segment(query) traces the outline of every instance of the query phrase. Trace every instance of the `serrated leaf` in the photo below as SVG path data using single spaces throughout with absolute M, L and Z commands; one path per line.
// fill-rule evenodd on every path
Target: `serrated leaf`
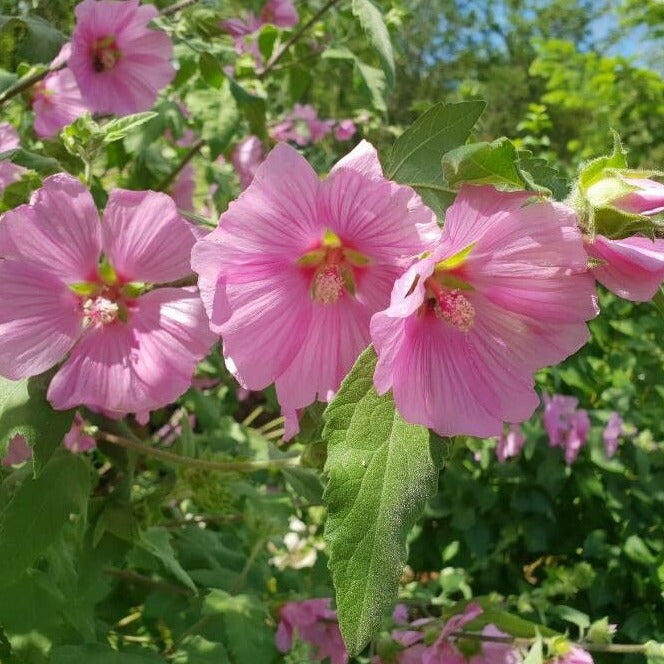
M 175 553 L 171 545 L 169 532 L 165 528 L 159 527 L 152 527 L 139 533 L 137 545 L 160 560 L 164 566 L 171 574 L 194 592 L 197 593 L 197 587 L 191 578 L 180 564 L 175 556 Z
M 448 185 L 443 176 L 441 162 L 444 154 L 464 144 L 486 105 L 482 100 L 445 104 L 439 103 L 429 109 L 404 131 L 394 144 L 385 170 L 388 178 L 413 187 L 423 198 L 440 215 L 454 198 L 455 193 Z
M 103 143 L 108 144 L 123 139 L 131 131 L 156 117 L 158 113 L 150 111 L 135 114 L 113 120 L 100 127 L 100 132 L 103 137 Z
M 627 152 L 623 147 L 619 136 L 617 132 L 613 132 L 614 144 L 612 154 L 597 158 L 585 164 L 581 169 L 579 175 L 579 186 L 583 192 L 591 185 L 604 177 L 604 169 L 622 169 L 627 168 Z
M 85 516 L 90 485 L 89 468 L 82 458 L 62 450 L 53 456 L 38 477 L 24 480 L 0 515 L 0 587 L 6 586 L 18 579 L 44 549 L 55 540 L 72 513 Z
M 483 142 L 464 145 L 448 152 L 443 156 L 442 163 L 443 176 L 451 187 L 456 188 L 462 183 L 467 182 L 474 184 L 491 184 L 497 188 L 506 190 L 525 189 L 525 183 L 521 177 L 516 165 L 517 158 L 517 152 L 511 141 L 504 136 L 492 142 Z
M 557 200 L 563 200 L 569 192 L 569 188 L 567 180 L 561 176 L 557 170 L 547 163 L 545 159 L 534 157 L 531 151 L 525 150 L 519 150 L 518 157 L 517 167 L 521 176 L 525 182 L 527 189 L 546 195 L 552 195 Z
M 13 381 L 0 377 L 0 457 L 5 454 L 9 441 L 17 434 L 23 435 L 33 451 L 33 462 L 35 475 L 39 474 L 54 452 L 61 444 L 63 438 L 70 428 L 74 417 L 74 411 L 54 411 L 45 397 L 52 373 L 46 373 L 32 378 Z
M 328 443 L 327 471 L 330 478 L 323 497 L 329 509 L 325 533 L 329 548 L 331 569 L 336 592 L 340 627 L 350 655 L 358 654 L 380 629 L 383 618 L 392 608 L 396 598 L 399 579 L 407 559 L 406 537 L 429 499 L 436 491 L 438 470 L 432 458 L 429 433 L 425 428 L 409 424 L 396 412 L 391 393 L 379 397 L 373 386 L 373 373 L 377 357 L 370 347 L 359 358 L 326 411 L 323 437 Z
M 377 50 L 388 88 L 393 89 L 395 80 L 395 72 L 394 55 L 390 37 L 381 12 L 370 0 L 352 0 L 352 12 L 358 19 L 370 42 Z

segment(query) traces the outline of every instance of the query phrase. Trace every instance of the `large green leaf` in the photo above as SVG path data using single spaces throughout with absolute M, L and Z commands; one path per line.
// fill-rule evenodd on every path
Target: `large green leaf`
M 64 170 L 60 164 L 56 159 L 22 149 L 21 147 L 0 153 L 0 161 L 8 161 L 20 166 L 33 170 L 42 175 L 49 175 L 60 172 Z
M 59 447 L 73 420 L 74 411 L 54 411 L 46 400 L 46 394 L 51 374 L 47 374 L 14 382 L 0 377 L 0 457 L 4 456 L 9 441 L 17 434 L 22 435 L 33 449 L 33 459 L 35 474 L 39 474 L 55 450 Z
M 357 17 L 369 40 L 376 49 L 378 53 L 387 84 L 390 89 L 394 87 L 395 75 L 395 71 L 394 56 L 389 34 L 381 13 L 379 9 L 369 0 L 353 0 L 352 5 L 353 14 Z
M 180 564 L 175 556 L 175 553 L 171 545 L 171 537 L 169 533 L 165 528 L 159 527 L 152 527 L 139 533 L 137 545 L 160 560 L 164 566 L 171 574 L 188 587 L 195 593 L 197 592 L 196 586 L 190 577 Z
M 48 63 L 55 57 L 62 46 L 68 40 L 65 35 L 47 22 L 37 16 L 19 17 L 0 15 L 0 65 L 6 69 L 14 69 L 19 62 L 40 63 Z
M 12 583 L 32 564 L 39 554 L 55 540 L 72 513 L 85 515 L 90 484 L 90 476 L 87 464 L 82 458 L 62 450 L 53 455 L 38 477 L 24 479 L 0 515 L 0 587 Z
M 391 393 L 378 397 L 372 382 L 376 359 L 374 348 L 369 348 L 359 358 L 326 412 L 323 436 L 328 444 L 327 468 L 329 480 L 324 497 L 329 510 L 325 534 L 329 546 L 330 566 L 336 591 L 340 627 L 350 654 L 358 654 L 380 628 L 383 616 L 390 611 L 396 599 L 399 579 L 407 559 L 406 538 L 429 498 L 435 494 L 439 469 L 433 459 L 429 432 L 425 428 L 409 424 L 396 412 Z
M 485 108 L 485 103 L 481 100 L 447 104 L 439 103 L 429 109 L 422 115 L 395 141 L 385 170 L 388 178 L 415 188 L 429 205 L 440 215 L 454 198 L 454 192 L 443 177 L 441 162 L 444 154 L 464 144 L 468 137 L 472 128 Z

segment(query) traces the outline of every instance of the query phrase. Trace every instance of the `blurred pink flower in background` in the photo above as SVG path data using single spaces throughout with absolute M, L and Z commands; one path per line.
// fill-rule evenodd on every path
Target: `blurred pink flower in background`
M 264 24 L 272 24 L 278 27 L 287 28 L 293 27 L 298 24 L 299 19 L 297 11 L 291 0 L 268 0 L 260 11 L 260 18 Z
M 608 458 L 615 456 L 619 443 L 619 439 L 623 432 L 623 420 L 617 412 L 613 412 L 610 416 L 607 424 L 603 432 L 603 439 L 605 446 L 605 451 Z
M 88 451 L 92 449 L 96 446 L 96 442 L 94 438 L 85 433 L 85 428 L 87 424 L 79 412 L 76 412 L 70 431 L 65 436 L 63 440 L 64 446 L 71 452 L 76 453 L 80 453 Z
M 590 421 L 586 410 L 578 409 L 578 398 L 561 395 L 554 395 L 550 398 L 547 394 L 543 394 L 544 407 L 543 422 L 549 438 L 550 447 L 563 447 L 565 451 L 565 461 L 571 465 L 576 459 L 587 438 L 590 428 Z
M 509 458 L 518 456 L 525 443 L 525 439 L 522 432 L 521 427 L 517 424 L 511 424 L 506 434 L 504 431 L 498 440 L 496 450 L 496 454 L 499 461 L 502 462 Z
M 1 195 L 5 188 L 11 184 L 20 180 L 22 176 L 26 171 L 23 167 L 16 165 L 11 162 L 4 160 L 0 162 L 0 193 Z M 8 123 L 0 123 L 0 153 L 16 149 L 20 147 L 20 139 L 18 134 L 14 127 Z
M 634 236 L 619 240 L 611 240 L 598 234 L 592 242 L 587 241 L 586 250 L 591 257 L 602 262 L 592 269 L 591 274 L 608 289 L 620 297 L 633 301 L 646 301 L 651 299 L 657 291 L 664 278 L 664 239 L 652 240 L 646 237 Z
M 265 152 L 262 143 L 258 137 L 250 135 L 238 143 L 234 148 L 231 159 L 243 189 L 249 186 L 254 177 L 258 166 L 262 163 L 265 158 Z
M 171 39 L 166 33 L 149 28 L 148 24 L 159 15 L 158 9 L 152 4 L 139 5 L 139 0 L 126 0 L 119 2 L 112 0 L 84 0 L 76 6 L 76 25 L 72 35 L 69 65 L 76 79 L 84 102 L 92 112 L 125 115 L 149 110 L 155 102 L 158 92 L 169 84 L 176 72 L 170 62 L 173 50 Z
M 274 140 L 281 141 L 291 141 L 302 147 L 321 140 L 331 132 L 335 122 L 331 120 L 321 120 L 316 109 L 310 104 L 303 105 L 295 104 L 292 112 L 286 115 L 283 120 L 272 128 L 271 133 Z
M 346 119 L 339 122 L 335 127 L 334 132 L 335 138 L 339 141 L 346 141 L 351 139 L 355 134 L 357 130 L 355 125 L 353 121 L 349 119 Z
M 193 196 L 196 188 L 195 179 L 195 169 L 189 161 L 180 172 L 177 177 L 171 188 L 170 194 L 178 208 L 186 212 L 194 212 L 194 205 Z
M 57 134 L 62 128 L 70 124 L 88 110 L 84 103 L 74 75 L 68 67 L 50 74 L 44 79 L 36 84 L 33 89 L 32 107 L 35 114 L 34 131 L 41 138 L 50 138 Z M 66 43 L 55 60 L 51 63 L 51 67 L 56 67 L 66 62 L 70 56 L 71 50 L 71 43 Z
M 47 395 L 55 409 L 69 409 L 82 404 L 113 417 L 160 408 L 178 398 L 189 386 L 196 365 L 207 353 L 215 338 L 210 334 L 205 314 L 196 289 L 167 287 L 146 289 L 146 285 L 166 284 L 190 275 L 189 256 L 196 237 L 190 225 L 179 216 L 172 200 L 165 193 L 112 190 L 101 222 L 90 192 L 77 179 L 61 173 L 45 179 L 42 187 L 34 193 L 31 202 L 6 213 L 0 222 L 0 282 L 0 374 L 12 379 L 36 375 L 66 359 L 51 381 Z
M 554 659 L 555 664 L 594 664 L 594 661 L 589 652 L 577 646 L 572 646 L 569 652 L 562 656 Z
M 10 466 L 22 464 L 32 457 L 32 450 L 23 436 L 19 434 L 17 434 L 9 441 L 6 453 L 2 461 L 2 466 Z
M 472 656 L 469 661 L 469 664 L 519 664 L 523 661 L 523 657 L 519 651 L 509 642 L 501 643 L 502 642 L 482 641 L 481 649 L 481 653 Z M 487 624 L 482 630 L 482 634 L 489 637 L 508 637 L 509 635 L 502 631 L 492 624 Z
M 276 635 L 276 644 L 280 652 L 287 653 L 293 646 L 294 637 L 310 644 L 315 648 L 313 654 L 319 662 L 329 657 L 330 664 L 346 664 L 349 658 L 338 625 L 335 611 L 331 609 L 331 598 L 321 598 L 295 602 L 289 602 L 282 606 L 280 613 L 280 620 Z
M 220 218 L 219 226 L 193 248 L 192 263 L 213 330 L 222 337 L 227 366 L 245 389 L 260 390 L 275 382 L 279 401 L 286 418 L 286 438 L 296 434 L 298 427 L 296 411 L 318 400 L 329 401 L 361 351 L 369 344 L 369 317 L 387 304 L 391 285 L 413 255 L 419 254 L 440 233 L 432 212 L 425 207 L 412 189 L 389 182 L 383 176 L 375 149 L 364 141 L 336 165 L 322 183 L 308 162 L 294 149 L 285 144 L 277 145 L 258 168 L 252 183 Z
M 585 321 L 598 314 L 593 279 L 587 274 L 587 260 L 574 212 L 560 203 L 532 202 L 532 192 L 501 192 L 490 186 L 464 186 L 447 213 L 441 241 L 428 247 L 428 254 L 395 282 L 389 308 L 372 316 L 371 335 L 378 357 L 373 383 L 380 395 L 392 389 L 397 408 L 405 420 L 432 428 L 442 436 L 462 434 L 484 437 L 500 435 L 504 422 L 516 423 L 528 418 L 540 402 L 534 390 L 534 371 L 561 361 L 583 346 L 589 334 Z

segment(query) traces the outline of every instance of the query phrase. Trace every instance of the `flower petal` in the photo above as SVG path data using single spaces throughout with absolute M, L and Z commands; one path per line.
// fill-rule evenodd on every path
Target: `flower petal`
M 593 242 L 585 245 L 589 255 L 605 262 L 600 266 L 592 269 L 592 275 L 607 288 L 622 298 L 634 301 L 647 301 L 653 297 L 664 279 L 664 240 L 660 239 L 652 241 L 648 238 L 635 236 L 619 240 L 611 240 L 598 234 Z
M 14 380 L 39 374 L 53 366 L 64 357 L 80 333 L 82 316 L 78 300 L 57 277 L 40 267 L 11 259 L 0 260 L 0 282 L 2 286 L 0 293 L 0 374 Z
M 37 264 L 68 282 L 88 281 L 96 277 L 101 245 L 101 230 L 97 210 L 91 195 L 78 179 L 64 174 L 58 174 L 45 179 L 41 188 L 34 193 L 30 205 L 24 205 L 6 213 L 0 225 L 0 256 L 19 258 Z
M 47 395 L 54 408 L 67 409 L 82 404 L 114 415 L 158 409 L 176 399 L 189 387 L 196 364 L 206 355 L 215 338 L 209 331 L 203 307 L 194 289 L 162 288 L 150 292 L 137 299 L 129 314 L 129 322 L 125 324 L 118 321 L 88 331 L 74 348 L 67 361 L 53 379 Z
M 165 194 L 149 191 L 130 191 L 117 189 L 111 192 L 103 216 L 103 247 L 112 265 L 122 280 L 161 283 L 177 280 L 190 274 L 190 256 L 196 237 L 191 225 L 179 216 L 173 200 Z

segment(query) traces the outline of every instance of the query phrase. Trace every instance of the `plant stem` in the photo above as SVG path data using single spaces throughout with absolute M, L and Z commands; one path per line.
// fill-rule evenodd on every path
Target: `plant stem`
M 138 453 L 172 463 L 211 470 L 250 472 L 296 466 L 300 463 L 299 457 L 291 457 L 266 461 L 251 461 L 221 462 L 182 456 L 166 450 L 135 442 L 121 436 L 105 432 L 99 432 L 97 437 L 107 442 L 133 451 Z
M 181 0 L 162 10 L 161 15 L 164 16 L 169 16 L 191 5 L 195 4 L 199 0 Z
M 259 538 L 254 544 L 243 568 L 238 578 L 231 589 L 231 594 L 235 594 L 242 589 L 246 582 L 249 573 L 256 559 L 265 546 L 266 542 L 266 538 Z
M 282 58 L 292 45 L 299 41 L 306 31 L 314 24 L 329 10 L 341 0 L 328 0 L 328 2 L 318 11 L 291 36 L 268 62 L 263 70 L 258 73 L 258 78 L 263 78 Z
M 129 570 L 110 567 L 103 570 L 105 574 L 129 582 L 143 585 L 175 594 L 190 596 L 194 595 L 193 591 L 186 587 L 160 581 L 151 578 Z
M 607 644 L 597 643 L 578 643 L 570 642 L 570 646 L 575 646 L 591 652 L 598 652 L 620 654 L 645 654 L 648 648 L 648 644 L 615 644 L 611 643 Z M 459 631 L 451 632 L 451 636 L 458 638 L 486 642 L 502 643 L 517 646 L 527 647 L 532 645 L 536 642 L 536 638 L 526 638 L 507 636 L 494 636 L 478 633 Z
M 178 165 L 161 183 L 158 187 L 158 191 L 167 191 L 168 189 L 188 163 L 192 160 L 205 144 L 204 140 L 199 138 L 190 148 Z

